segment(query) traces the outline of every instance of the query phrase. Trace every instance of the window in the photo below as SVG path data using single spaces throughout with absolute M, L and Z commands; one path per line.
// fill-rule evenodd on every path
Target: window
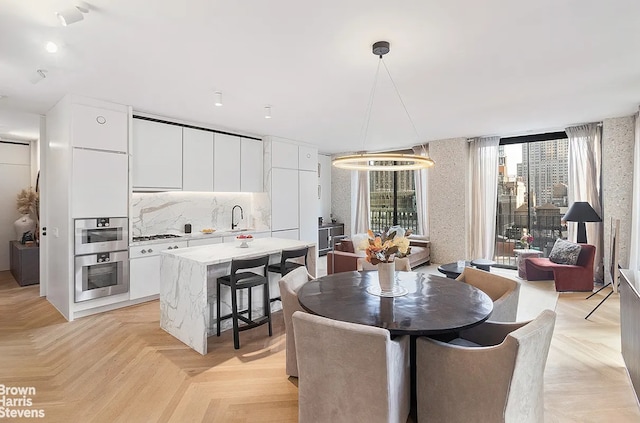
M 562 225 L 561 219 L 568 209 L 567 195 L 568 175 L 568 140 L 565 133 L 557 133 L 502 139 L 499 148 L 498 191 L 497 205 L 495 261 L 504 266 L 515 266 L 515 258 L 513 250 L 519 248 L 529 248 L 541 251 L 546 258 L 557 238 L 566 239 L 566 225 Z M 526 235 L 533 236 L 533 242 L 528 246 L 522 239 Z M 518 143 L 519 138 L 525 139 Z
M 370 171 L 370 226 L 372 231 L 381 232 L 390 227 L 396 225 L 417 232 L 417 218 L 414 171 L 409 169 L 401 171 Z

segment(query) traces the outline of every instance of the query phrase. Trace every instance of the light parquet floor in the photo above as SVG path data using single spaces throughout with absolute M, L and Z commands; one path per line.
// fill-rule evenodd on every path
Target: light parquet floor
M 234 350 L 230 332 L 209 339 L 209 355 L 203 357 L 160 329 L 157 301 L 67 322 L 45 299 L 38 297 L 38 286 L 19 287 L 8 272 L 0 272 L 0 383 L 9 386 L 34 386 L 37 391 L 32 408 L 45 410 L 47 422 L 212 422 L 219 423 L 270 422 L 297 422 L 297 380 L 285 377 L 284 327 L 281 313 L 275 313 L 273 338 L 266 336 L 267 326 L 241 333 L 241 350 Z M 545 422 L 640 422 L 640 413 L 620 355 L 619 300 L 614 294 L 587 322 L 583 317 L 598 301 L 597 296 L 586 302 L 583 294 L 561 294 L 557 305 L 558 320 L 547 365 L 545 391 Z

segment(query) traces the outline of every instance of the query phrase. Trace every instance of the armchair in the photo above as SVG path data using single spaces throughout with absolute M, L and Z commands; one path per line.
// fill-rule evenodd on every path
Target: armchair
M 459 339 L 446 343 L 423 337 L 417 339 L 416 351 L 418 415 L 418 421 L 463 423 L 477 421 L 519 423 L 542 423 L 544 419 L 543 392 L 543 376 L 554 327 L 556 315 L 552 310 L 545 310 L 532 322 L 510 323 L 487 322 L 462 332 Z
M 482 270 L 466 266 L 463 272 L 456 280 L 469 284 L 485 292 L 492 300 L 494 304 L 494 308 L 489 320 L 501 322 L 512 322 L 516 321 L 517 310 L 518 306 L 520 289 L 520 283 L 514 280 L 510 279 Z
M 594 262 L 596 249 L 595 246 L 587 244 L 580 244 L 581 248 L 576 265 L 559 264 L 552 262 L 547 258 L 526 258 L 525 263 L 527 279 L 531 281 L 542 280 L 549 280 L 553 279 L 555 282 L 556 291 L 592 291 L 594 284 Z

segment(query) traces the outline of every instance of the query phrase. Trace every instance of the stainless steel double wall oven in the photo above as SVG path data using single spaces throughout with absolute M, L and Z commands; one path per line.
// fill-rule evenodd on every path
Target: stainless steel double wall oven
M 75 302 L 79 302 L 107 296 L 129 292 L 128 218 L 117 217 L 115 218 L 97 218 L 75 219 Z

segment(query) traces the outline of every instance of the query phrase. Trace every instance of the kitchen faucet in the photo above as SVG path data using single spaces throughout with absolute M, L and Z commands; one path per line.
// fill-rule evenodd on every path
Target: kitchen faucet
M 234 212 L 236 208 L 238 208 L 240 209 L 241 217 L 239 218 L 243 219 L 243 210 L 241 206 L 239 205 L 234 205 L 232 209 L 232 213 L 231 228 L 232 230 L 236 228 L 238 226 L 237 222 L 235 225 L 234 222 Z

